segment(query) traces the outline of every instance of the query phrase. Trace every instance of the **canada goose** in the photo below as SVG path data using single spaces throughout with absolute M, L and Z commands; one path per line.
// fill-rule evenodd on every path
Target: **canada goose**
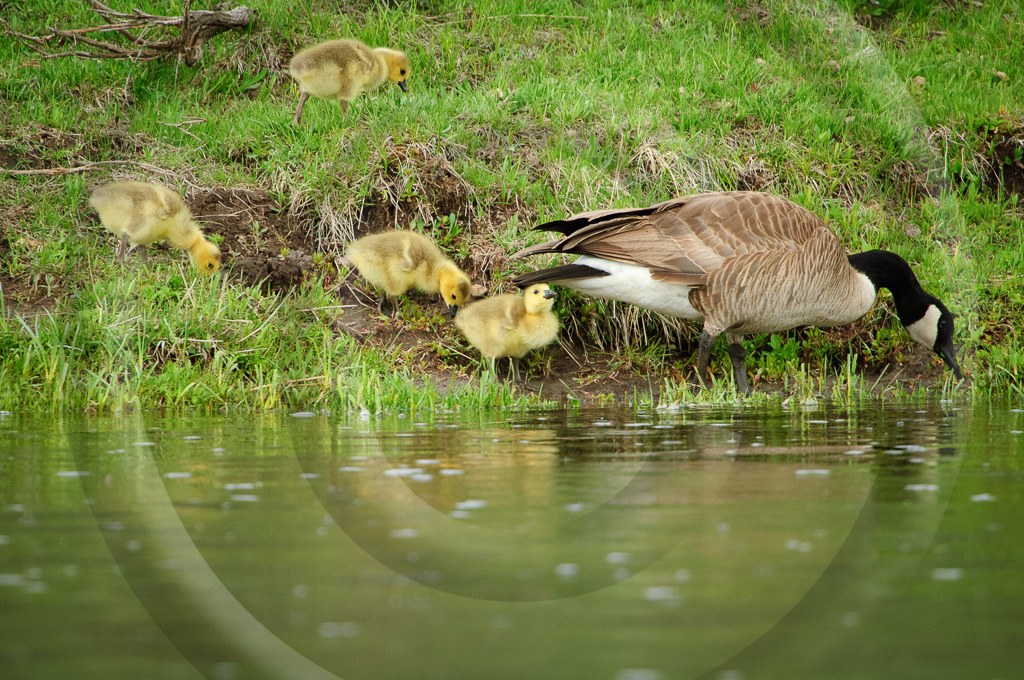
M 207 240 L 180 196 L 175 192 L 159 184 L 134 181 L 109 183 L 96 189 L 89 200 L 90 205 L 98 211 L 102 225 L 121 239 L 117 258 L 122 261 L 128 243 L 137 246 L 143 246 L 165 239 L 172 247 L 189 251 L 190 256 L 201 274 L 214 274 L 221 266 L 221 255 L 218 246 Z
M 411 73 L 411 65 L 406 55 L 402 52 L 385 48 L 372 49 L 357 40 L 346 39 L 325 42 L 303 50 L 294 56 L 289 65 L 291 76 L 298 82 L 301 92 L 299 103 L 294 119 L 294 124 L 299 126 L 305 101 L 310 95 L 326 99 L 336 99 L 340 101 L 343 114 L 347 112 L 347 105 L 363 91 L 377 88 L 386 80 L 396 83 L 403 91 L 407 93 L 407 79 Z
M 938 298 L 924 292 L 907 262 L 894 253 L 879 250 L 847 255 L 836 236 L 817 215 L 785 199 L 758 192 L 721 192 L 678 198 L 645 208 L 595 211 L 540 225 L 536 230 L 559 231 L 566 237 L 526 248 L 512 257 L 549 253 L 583 254 L 576 262 L 519 276 L 513 280 L 520 287 L 539 281 L 554 282 L 593 296 L 623 301 L 667 315 L 704 322 L 697 362 L 698 377 L 704 382 L 715 337 L 724 332 L 728 340 L 737 390 L 749 392 L 741 337 L 746 334 L 778 332 L 802 325 L 829 326 L 849 324 L 869 311 L 880 287 L 891 290 L 899 319 L 914 340 L 937 353 L 960 380 L 962 376 L 953 346 L 954 316 Z
M 534 283 L 525 289 L 523 295 L 501 295 L 485 299 L 466 306 L 455 319 L 455 323 L 473 346 L 480 350 L 483 357 L 490 358 L 491 372 L 495 372 L 495 358 L 509 357 L 511 361 L 514 383 L 524 384 L 519 372 L 519 359 L 529 351 L 549 344 L 556 338 L 558 331 L 558 320 L 552 309 L 555 292 L 544 283 Z
M 380 290 L 378 311 L 383 313 L 388 304 L 387 296 L 395 296 L 403 294 L 413 287 L 427 293 L 440 293 L 452 316 L 471 295 L 471 283 L 469 277 L 441 252 L 432 240 L 418 233 L 409 231 L 389 231 L 363 237 L 350 244 L 345 255 L 355 266 L 364 279 Z

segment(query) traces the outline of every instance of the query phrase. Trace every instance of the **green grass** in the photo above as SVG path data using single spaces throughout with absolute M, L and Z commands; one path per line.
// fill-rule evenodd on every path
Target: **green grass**
M 882 246 L 911 260 L 924 285 L 957 312 L 963 362 L 973 379 L 958 395 L 1024 397 L 1024 352 L 1017 337 L 1024 313 L 1024 205 L 992 180 L 1001 162 L 984 143 L 991 131 L 1024 137 L 1024 15 L 1013 1 L 970 3 L 887 2 L 649 3 L 545 1 L 362 3 L 347 6 L 310 0 L 297 4 L 252 1 L 259 20 L 252 31 L 215 36 L 196 68 L 174 62 L 44 60 L 11 37 L 0 38 L 0 148 L 29 167 L 67 167 L 83 161 L 129 160 L 158 167 L 106 166 L 72 175 L 3 178 L 0 238 L 9 243 L 0 274 L 48 301 L 29 316 L 5 289 L 0 317 L 0 408 L 99 409 L 138 407 L 394 409 L 526 404 L 537 399 L 475 377 L 468 387 L 425 388 L 416 361 L 395 348 L 357 345 L 334 330 L 337 299 L 325 291 L 323 262 L 288 296 L 267 296 L 240 284 L 198 280 L 177 254 L 163 254 L 148 268 L 113 263 L 111 242 L 85 204 L 91 185 L 114 178 L 159 179 L 178 188 L 226 186 L 266 189 L 291 211 L 324 252 L 340 253 L 368 202 L 400 203 L 401 225 L 430 231 L 459 262 L 486 270 L 493 293 L 508 276 L 547 261 L 509 262 L 506 255 L 546 236 L 527 231 L 534 223 L 586 209 L 641 205 L 699 191 L 752 187 L 785 195 L 828 218 L 852 252 Z M 914 349 L 883 297 L 851 340 L 834 341 L 816 330 L 747 338 L 750 371 L 795 397 L 813 391 L 859 398 L 874 380 L 857 376 L 908 359 Z M 603 348 L 619 366 L 649 376 L 653 386 L 679 385 L 691 371 L 680 352 L 696 344 L 694 327 L 565 291 L 559 298 L 566 344 Z M 414 66 L 408 96 L 391 85 L 357 100 L 343 117 L 337 103 L 309 100 L 300 129 L 290 125 L 298 95 L 285 70 L 292 51 L 341 35 L 407 50 Z M 97 22 L 79 2 L 52 0 L 18 6 L 7 19 L 21 32 L 43 35 L 48 24 L 80 28 Z M 450 328 L 439 327 L 437 361 L 443 376 L 462 374 L 472 353 Z M 534 376 L 547 371 L 553 347 L 530 358 Z M 154 0 L 140 9 L 174 15 L 179 4 Z M 720 347 L 712 366 L 727 376 L 728 358 Z M 725 387 L 696 399 L 736 399 Z M 666 404 L 681 387 L 664 388 Z

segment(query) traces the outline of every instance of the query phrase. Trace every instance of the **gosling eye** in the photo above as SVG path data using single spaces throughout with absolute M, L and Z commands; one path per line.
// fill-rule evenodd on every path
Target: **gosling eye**
M 405 69 L 401 69 L 400 71 L 400 75 L 404 75 L 406 74 L 406 70 Z

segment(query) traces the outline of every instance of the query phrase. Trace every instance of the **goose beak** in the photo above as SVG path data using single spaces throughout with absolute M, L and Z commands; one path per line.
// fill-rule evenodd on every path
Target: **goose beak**
M 458 310 L 457 306 L 451 305 L 453 306 L 449 306 L 449 315 L 451 319 L 455 318 Z
M 549 299 L 557 297 L 556 296 L 556 292 L 553 290 L 549 289 L 544 291 L 543 296 L 545 299 Z
M 397 83 L 401 90 L 406 93 L 408 92 L 407 87 L 407 81 L 404 80 Z
M 936 348 L 936 352 L 948 367 L 953 370 L 955 376 L 958 380 L 962 380 L 963 376 L 959 365 L 956 358 L 955 348 L 951 340 L 946 345 Z

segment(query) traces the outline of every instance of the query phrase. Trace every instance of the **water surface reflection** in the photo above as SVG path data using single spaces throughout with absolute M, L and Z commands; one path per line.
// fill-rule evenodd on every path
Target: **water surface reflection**
M 972 673 L 1012 676 L 1010 637 L 1019 635 L 1021 549 L 1017 545 L 1022 414 L 1010 411 L 888 404 L 880 409 L 740 409 L 666 413 L 611 409 L 503 414 L 408 414 L 370 419 L 304 414 L 256 417 L 159 417 L 42 419 L 10 416 L 0 421 L 0 629 L 0 660 L 20 677 L 403 678 L 653 678 L 945 677 L 956 662 Z M 973 632 L 950 628 L 967 615 Z

